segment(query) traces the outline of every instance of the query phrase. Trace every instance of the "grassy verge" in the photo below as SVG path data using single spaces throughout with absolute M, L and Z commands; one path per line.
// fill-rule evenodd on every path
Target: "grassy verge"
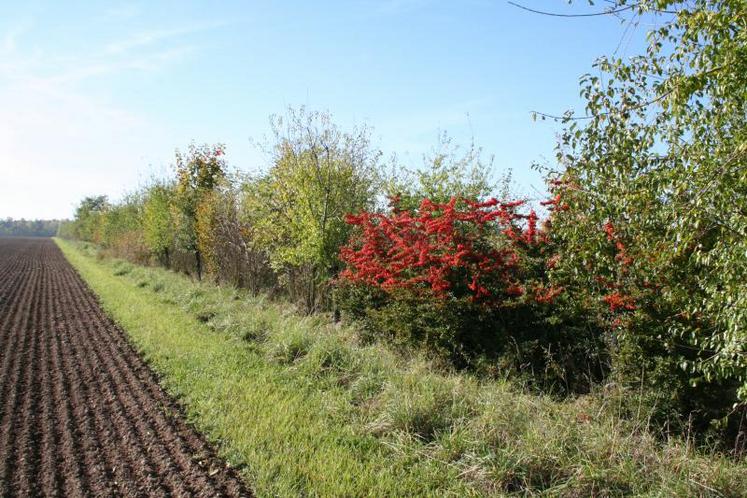
M 747 465 L 691 448 L 684 440 L 656 441 L 644 425 L 619 415 L 631 411 L 624 393 L 599 393 L 563 403 L 524 393 L 505 382 L 481 382 L 469 376 L 449 373 L 418 356 L 404 357 L 381 346 L 359 344 L 351 327 L 335 327 L 321 317 L 299 317 L 290 308 L 232 289 L 200 283 L 162 269 L 139 267 L 120 261 L 98 259 L 89 247 L 57 240 L 67 258 L 99 296 L 106 311 L 127 331 L 133 342 L 159 374 L 166 389 L 183 402 L 190 420 L 219 446 L 221 454 L 240 469 L 258 495 L 390 496 L 395 495 L 502 495 L 511 493 L 554 496 L 747 496 Z

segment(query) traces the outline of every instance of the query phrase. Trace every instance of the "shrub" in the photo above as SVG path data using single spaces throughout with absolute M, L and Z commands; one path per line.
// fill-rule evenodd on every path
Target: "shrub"
M 499 202 L 494 199 L 484 202 L 452 199 L 449 203 L 437 204 L 425 199 L 417 211 L 399 209 L 395 198 L 389 214 L 365 212 L 347 219 L 360 229 L 348 245 L 341 250 L 341 257 L 348 267 L 341 274 L 336 297 L 338 305 L 351 318 L 361 320 L 368 338 L 381 337 L 398 344 L 416 344 L 447 357 L 458 367 L 484 365 L 486 371 L 511 370 L 533 374 L 535 383 L 565 391 L 587 390 L 591 382 L 604 374 L 606 365 L 600 329 L 584 319 L 582 307 L 563 301 L 563 306 L 555 305 L 563 290 L 547 283 L 547 271 L 553 259 L 546 226 L 541 228 L 534 210 L 525 215 L 516 212 L 522 202 Z
M 454 197 L 475 201 L 489 197 L 496 187 L 491 180 L 493 158 L 483 159 L 482 150 L 473 143 L 466 150 L 462 150 L 445 132 L 438 136 L 436 146 L 423 157 L 423 167 L 414 171 L 398 165 L 385 185 L 385 193 L 390 197 L 399 198 L 399 208 L 415 211 L 424 199 L 437 203 L 447 203 Z M 509 197 L 508 193 L 509 175 L 502 179 L 502 196 Z
M 79 204 L 75 211 L 75 226 L 73 230 L 75 237 L 83 241 L 101 243 L 101 219 L 103 215 L 109 208 L 109 204 L 107 196 L 94 196 L 84 198 Z
M 341 274 L 342 278 L 375 286 L 384 290 L 402 288 L 423 288 L 441 300 L 451 296 L 458 298 L 467 297 L 472 301 L 501 303 L 524 294 L 526 290 L 521 283 L 521 256 L 514 241 L 532 245 L 540 242 L 541 234 L 537 234 L 536 215 L 532 212 L 528 217 L 528 226 L 523 234 L 517 221 L 525 217 L 516 213 L 515 208 L 523 203 L 500 203 L 494 199 L 481 203 L 452 199 L 446 204 L 436 204 L 427 199 L 423 200 L 417 211 L 402 211 L 397 206 L 398 199 L 394 198 L 391 214 L 365 212 L 345 218 L 349 224 L 360 227 L 360 236 L 341 249 L 340 257 L 348 266 Z
M 198 245 L 205 261 L 206 270 L 219 282 L 225 282 L 235 286 L 249 288 L 255 294 L 262 290 L 271 289 L 276 283 L 276 279 L 270 266 L 267 254 L 262 250 L 255 247 L 253 226 L 241 213 L 244 190 L 252 188 L 249 182 L 241 184 L 235 179 L 224 178 L 215 189 L 204 196 L 198 207 L 197 220 Z
M 219 185 L 225 176 L 224 147 L 220 144 L 212 146 L 205 145 L 199 146 L 191 144 L 186 155 L 177 151 L 176 158 L 176 168 L 177 178 L 174 198 L 172 205 L 172 219 L 176 226 L 175 241 L 177 246 L 184 251 L 194 254 L 195 270 L 198 279 L 202 278 L 204 261 L 199 242 L 198 219 L 198 211 L 201 204 Z
M 167 268 L 171 267 L 171 250 L 174 243 L 175 234 L 174 229 L 174 222 L 172 218 L 171 205 L 174 194 L 174 187 L 167 182 L 157 182 L 145 189 L 142 222 L 145 242 L 150 251 L 157 260 Z

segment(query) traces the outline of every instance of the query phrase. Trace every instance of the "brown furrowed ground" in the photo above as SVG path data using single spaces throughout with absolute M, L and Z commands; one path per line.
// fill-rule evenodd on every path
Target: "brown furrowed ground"
M 50 239 L 0 238 L 0 496 L 246 496 L 250 494 L 233 469 L 227 468 L 201 436 L 185 423 L 177 404 L 158 386 L 155 376 L 129 344 L 123 331 L 104 315 L 96 299 Z

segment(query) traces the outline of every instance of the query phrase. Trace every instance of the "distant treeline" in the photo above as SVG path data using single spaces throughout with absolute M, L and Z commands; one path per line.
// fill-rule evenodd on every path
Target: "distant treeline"
M 5 218 L 0 220 L 0 236 L 24 236 L 47 237 L 56 236 L 61 220 L 43 220 L 39 219 L 33 220 Z

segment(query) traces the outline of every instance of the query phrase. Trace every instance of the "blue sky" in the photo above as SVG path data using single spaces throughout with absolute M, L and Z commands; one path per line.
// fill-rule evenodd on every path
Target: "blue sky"
M 0 217 L 68 217 L 81 196 L 102 192 L 115 199 L 153 176 L 168 172 L 175 150 L 194 142 L 225 142 L 231 165 L 254 172 L 267 162 L 249 138 L 260 140 L 269 133 L 268 116 L 295 105 L 330 111 L 342 128 L 364 122 L 373 127 L 375 142 L 388 155 L 396 153 L 400 163 L 414 168 L 422 164 L 421 155 L 435 145 L 439 131 L 447 131 L 457 142 L 467 145 L 472 137 L 495 161 L 496 176 L 511 168 L 517 192 L 529 195 L 543 187 L 540 176 L 529 168 L 534 161 L 552 163 L 557 124 L 531 120 L 530 110 L 558 113 L 578 106 L 578 76 L 591 70 L 593 59 L 604 54 L 632 55 L 640 50 L 645 27 L 626 31 L 618 18 L 555 18 L 528 13 L 499 0 L 382 0 L 250 2 L 145 1 L 141 2 L 0 1 Z M 525 6 L 557 12 L 591 12 L 603 7 L 555 0 L 524 0 Z

